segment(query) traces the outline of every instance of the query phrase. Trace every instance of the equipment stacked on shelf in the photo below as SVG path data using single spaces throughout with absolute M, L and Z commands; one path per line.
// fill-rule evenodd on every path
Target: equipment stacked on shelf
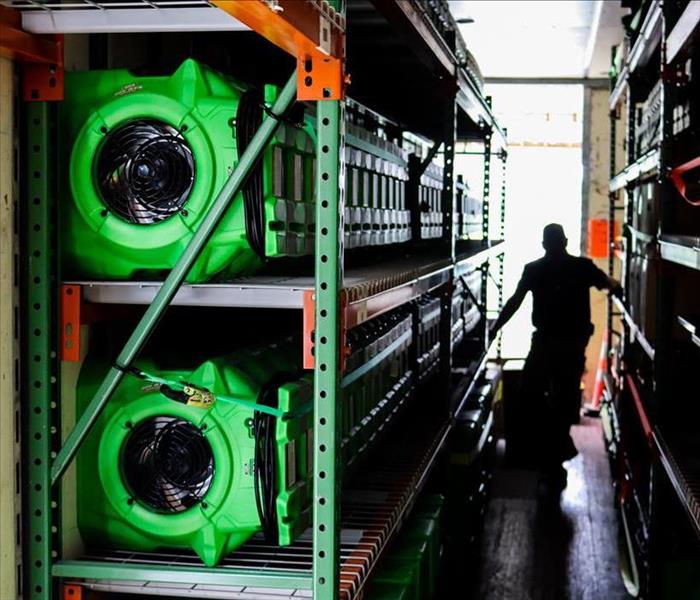
M 700 80 L 700 75 L 697 71 L 697 65 L 700 61 L 695 50 L 693 55 L 687 58 L 680 67 L 677 74 L 678 84 L 674 91 L 675 99 L 671 112 L 671 132 L 674 137 L 684 138 L 691 135 L 691 127 L 697 127 L 697 122 L 700 117 L 697 104 L 698 90 L 698 84 Z
M 456 423 L 448 450 L 450 467 L 448 498 L 446 506 L 447 534 L 451 568 L 461 563 L 463 556 L 472 549 L 480 533 L 494 467 L 495 451 L 495 436 L 492 431 L 494 404 L 500 399 L 502 386 L 502 369 L 496 365 L 490 365 L 486 372 L 455 417 Z
M 346 373 L 341 382 L 342 402 L 340 435 L 346 464 L 351 464 L 372 445 L 387 423 L 406 401 L 413 390 L 413 369 L 410 350 L 414 342 L 414 331 L 412 317 L 406 308 L 402 307 L 353 329 L 348 334 L 348 344 L 350 351 L 346 364 Z
M 653 243 L 648 240 L 633 236 L 631 240 L 627 278 L 626 300 L 632 317 L 647 338 L 653 340 L 655 336 L 655 325 L 657 286 L 658 254 Z
M 88 543 L 128 549 L 151 550 L 160 547 L 190 547 L 210 566 L 262 529 L 270 543 L 290 544 L 309 523 L 311 461 L 310 412 L 311 384 L 296 361 L 298 343 L 287 340 L 206 362 L 194 369 L 163 369 L 146 359 L 119 390 L 97 424 L 79 458 L 80 501 L 79 516 L 81 530 Z M 439 299 L 427 298 L 420 304 L 438 312 L 426 316 L 425 326 L 414 330 L 415 314 L 403 306 L 350 330 L 348 337 L 350 352 L 342 382 L 340 428 L 345 466 L 352 467 L 380 437 L 414 390 L 413 343 L 426 350 L 418 360 L 426 378 L 437 360 L 439 313 Z M 80 410 L 85 408 L 106 365 L 101 361 L 88 361 L 82 372 L 78 392 Z
M 622 71 L 624 64 L 626 63 L 629 52 L 629 38 L 625 37 L 618 46 L 614 47 L 611 67 L 609 73 L 612 81 L 615 82 Z
M 151 360 L 140 361 L 140 370 L 132 370 L 99 419 L 78 458 L 78 520 L 85 542 L 100 547 L 151 550 L 161 547 L 192 548 L 206 565 L 213 565 L 261 529 L 270 543 L 289 544 L 310 524 L 312 424 L 311 413 L 312 383 L 300 371 L 293 345 L 288 340 L 205 362 L 195 368 L 163 369 Z M 82 369 L 78 387 L 78 410 L 85 410 L 106 368 L 103 361 L 88 361 Z
M 659 211 L 660 207 L 659 202 L 659 184 L 653 180 L 648 180 L 641 183 L 632 190 L 631 209 L 631 213 L 632 227 L 642 233 L 651 236 L 656 236 L 658 232 L 659 218 Z
M 444 229 L 443 220 L 443 193 L 444 183 L 443 174 L 445 169 L 434 161 L 428 164 L 420 178 L 418 193 L 418 205 L 420 216 L 420 233 L 421 239 L 429 239 L 442 238 Z
M 409 151 L 409 174 L 410 178 L 409 195 L 409 204 L 415 209 L 412 214 L 414 239 L 424 240 L 442 238 L 445 226 L 443 208 L 444 182 L 444 168 L 441 160 L 432 154 L 437 155 L 436 149 L 432 143 L 420 136 L 410 133 L 404 133 L 403 139 L 405 148 Z
M 264 117 L 263 103 L 274 100 L 278 90 L 272 85 L 259 92 L 188 59 L 169 77 L 136 76 L 126 70 L 66 73 L 66 98 L 60 109 L 60 138 L 71 161 L 59 171 L 65 175 L 62 182 L 61 220 L 65 271 L 72 275 L 113 279 L 157 277 L 172 267 L 206 213 Z M 266 257 L 305 255 L 313 250 L 313 123 L 302 114 L 288 116 L 188 275 L 188 282 L 203 282 L 217 275 L 241 274 L 257 268 Z
M 480 304 L 482 275 L 480 270 L 476 269 L 468 274 L 455 280 L 454 284 L 452 306 L 452 347 L 457 346 L 467 336 L 472 332 L 481 319 L 481 308 Z
M 639 577 L 645 577 L 649 567 L 650 502 L 651 498 L 649 493 L 652 456 L 644 431 L 640 428 L 625 426 L 619 430 L 619 450 L 614 471 L 616 490 L 618 494 L 620 522 L 619 534 L 621 554 L 621 571 L 625 585 L 630 591 L 640 590 L 641 582 Z M 619 390 L 616 404 L 619 418 L 623 424 L 628 424 L 639 418 L 635 408 L 635 395 L 640 394 L 638 400 L 647 404 L 651 396 L 651 381 L 646 385 L 636 376 L 629 375 Z
M 484 90 L 484 78 L 477 61 L 473 55 L 468 49 L 460 34 L 457 38 L 457 43 L 456 54 L 460 65 L 464 70 L 471 81 L 475 86 L 482 94 Z
M 420 0 L 419 5 L 430 22 L 440 33 L 442 37 L 449 39 L 458 64 L 466 73 L 478 90 L 483 93 L 484 79 L 476 60 L 468 49 L 452 13 L 446 3 L 440 0 Z
M 408 180 L 408 167 L 406 151 L 400 146 L 400 132 L 397 127 L 378 115 L 355 103 L 350 102 L 347 112 L 346 133 L 346 182 L 345 243 L 347 248 L 382 245 L 405 242 L 411 239 L 411 213 L 407 204 L 406 188 Z
M 175 263 L 262 120 L 266 106 L 277 97 L 277 87 L 267 86 L 260 92 L 188 59 L 173 75 L 165 77 L 141 77 L 124 70 L 68 73 L 66 101 L 61 105 L 61 141 L 72 150 L 62 183 L 61 223 L 65 241 L 63 247 L 65 272 L 72 276 L 109 279 L 160 278 Z M 259 268 L 266 259 L 312 255 L 315 226 L 315 118 L 308 107 L 298 103 L 287 115 L 239 196 L 235 199 L 188 276 L 191 283 L 246 274 Z M 407 193 L 408 165 L 399 127 L 356 103 L 349 102 L 347 127 L 345 241 L 348 248 L 395 244 L 409 241 L 412 237 L 411 216 Z M 442 168 L 431 163 L 420 181 L 420 216 L 423 238 L 439 238 L 443 231 L 441 207 Z
M 696 290 L 700 281 L 697 247 L 700 219 L 696 203 L 697 185 L 698 55 L 697 3 L 680 0 L 631 2 L 634 13 L 627 22 L 629 55 L 611 96 L 611 164 L 610 229 L 614 226 L 624 199 L 625 249 L 610 260 L 610 275 L 617 276 L 617 267 L 621 268 L 625 302 L 610 301 L 608 319 L 611 352 L 601 413 L 615 488 L 620 527 L 620 566 L 625 585 L 632 596 L 643 598 L 695 597 L 699 582 L 697 569 L 687 569 L 700 558 L 700 524 L 694 507 L 699 506 L 694 466 L 699 455 L 693 426 L 699 414 L 694 404 L 688 401 L 687 391 L 696 385 L 698 348 L 691 316 L 697 314 Z M 630 145 L 626 164 L 616 164 L 621 139 Z M 615 311 L 623 312 L 622 328 L 616 330 Z M 633 112 L 620 107 L 641 101 Z
M 419 383 L 427 381 L 435 372 L 439 366 L 440 346 L 441 299 L 431 294 L 426 294 L 413 302 L 413 316 L 416 333 L 417 374 Z
M 429 495 L 419 500 L 408 521 L 386 557 L 383 558 L 368 594 L 368 600 L 428 600 L 435 598 L 439 571 L 441 548 L 441 523 L 444 498 L 438 495 Z
M 635 130 L 635 153 L 633 161 L 645 154 L 649 151 L 658 147 L 661 137 L 661 118 L 663 99 L 663 89 L 660 81 L 654 85 L 647 98 L 642 104 L 637 107 L 637 120 Z
M 469 186 L 463 179 L 463 175 L 458 175 L 455 187 L 456 197 L 456 201 L 455 212 L 453 217 L 454 223 L 454 231 L 457 239 L 468 240 L 480 240 L 483 236 L 482 228 L 483 220 L 483 202 L 470 190 Z
M 30 408 L 22 422 L 22 533 L 27 540 L 18 572 L 24 592 L 34 600 L 96 592 L 174 596 L 327 597 L 339 589 L 343 600 L 355 600 L 371 588 L 376 564 L 404 529 L 398 547 L 414 554 L 396 557 L 415 573 L 414 599 L 433 597 L 440 553 L 439 504 L 414 510 L 423 487 L 437 483 L 453 421 L 447 402 L 432 402 L 435 388 L 451 399 L 453 383 L 471 386 L 484 365 L 470 372 L 449 369 L 451 279 L 456 268 L 451 214 L 454 161 L 446 158 L 461 138 L 484 144 L 484 174 L 505 155 L 505 136 L 484 96 L 479 69 L 463 43 L 444 0 L 426 0 L 441 23 L 435 30 L 414 1 L 355 8 L 333 1 L 295 3 L 295 15 L 270 11 L 260 1 L 200 7 L 204 21 L 230 23 L 227 13 L 253 31 L 228 43 L 198 30 L 187 5 L 149 15 L 136 35 L 123 32 L 129 3 L 101 2 L 100 18 L 86 21 L 79 5 L 47 4 L 43 15 L 64 39 L 40 40 L 37 53 L 52 64 L 46 86 L 26 88 L 35 101 L 21 105 L 18 152 L 25 216 L 17 222 L 21 278 L 21 390 Z M 471 197 L 460 203 L 460 236 L 475 240 L 480 206 Z M 351 70 L 358 96 L 393 115 L 400 127 L 344 98 Z M 470 330 L 474 299 L 454 299 L 458 330 Z M 225 70 L 223 75 L 192 59 L 165 71 L 190 51 Z M 374 80 L 378 52 L 398 68 Z M 487 269 L 495 251 L 459 256 Z M 64 74 L 63 64 L 123 69 Z M 298 23 L 320 23 L 318 46 L 306 43 L 317 31 L 299 31 Z M 424 136 L 419 151 L 407 140 L 404 128 Z M 420 156 L 421 173 L 409 173 L 409 153 Z M 304 342 L 284 336 L 299 333 L 302 309 Z M 476 358 L 470 347 L 459 353 L 464 361 Z M 377 245 L 414 244 L 376 252 Z M 397 110 L 396 93 L 410 100 Z M 76 513 L 77 527 L 61 518 Z M 277 339 L 276 343 L 258 347 L 259 339 Z M 455 111 L 451 125 L 440 116 Z

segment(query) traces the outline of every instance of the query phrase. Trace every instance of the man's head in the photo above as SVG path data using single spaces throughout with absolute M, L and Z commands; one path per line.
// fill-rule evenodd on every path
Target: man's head
M 556 223 L 551 223 L 544 227 L 543 232 L 542 244 L 547 254 L 559 254 L 565 252 L 568 241 L 561 225 Z

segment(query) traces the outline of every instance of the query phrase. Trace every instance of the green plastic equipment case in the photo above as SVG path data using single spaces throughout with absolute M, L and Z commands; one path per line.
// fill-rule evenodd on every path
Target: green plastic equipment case
M 274 102 L 278 89 L 269 85 L 260 93 L 188 59 L 170 76 L 137 76 L 126 70 L 95 71 L 66 73 L 65 100 L 60 106 L 59 126 L 61 190 L 60 215 L 64 275 L 75 278 L 106 279 L 158 279 L 174 265 L 233 168 L 263 116 L 263 101 Z M 304 115 L 296 126 L 283 123 L 247 182 L 233 202 L 186 279 L 192 283 L 249 272 L 259 266 L 263 258 L 313 253 L 314 182 L 314 132 L 312 121 Z
M 140 361 L 141 377 L 128 376 L 105 409 L 78 456 L 78 522 L 83 539 L 90 546 L 149 551 L 161 548 L 191 548 L 210 567 L 262 529 L 268 540 L 284 545 L 290 543 L 310 524 L 312 484 L 312 419 L 309 411 L 313 384 L 306 378 L 300 378 L 289 344 L 283 343 L 205 362 L 193 370 L 161 370 L 151 361 Z M 78 387 L 78 409 L 84 411 L 106 366 L 100 361 L 88 360 L 81 372 Z
M 440 526 L 444 497 L 437 495 L 428 495 L 421 500 L 387 556 L 382 562 L 368 595 L 369 600 L 428 600 L 436 597 L 436 592 L 441 545 Z

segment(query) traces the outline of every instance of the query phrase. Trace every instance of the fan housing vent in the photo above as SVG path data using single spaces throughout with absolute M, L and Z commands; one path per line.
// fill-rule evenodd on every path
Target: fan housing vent
M 127 487 L 135 499 L 158 512 L 165 513 L 175 513 L 183 511 L 201 502 L 212 485 L 215 468 L 211 446 L 200 429 L 188 421 L 172 417 L 158 416 L 142 422 L 135 427 L 125 441 L 122 452 L 121 468 Z
M 130 120 L 107 133 L 99 151 L 96 163 L 97 186 L 101 198 L 107 209 L 129 223 L 146 225 L 160 222 L 182 211 L 190 195 L 195 177 L 195 163 L 193 154 L 181 132 L 166 123 L 151 119 Z

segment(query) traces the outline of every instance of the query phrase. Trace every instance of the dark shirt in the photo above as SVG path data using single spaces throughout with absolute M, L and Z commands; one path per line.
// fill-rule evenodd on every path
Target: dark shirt
M 533 295 L 532 322 L 537 331 L 543 334 L 563 338 L 585 336 L 590 336 L 593 331 L 590 310 L 590 287 L 594 286 L 599 289 L 608 287 L 608 276 L 589 259 L 566 254 L 558 257 L 545 256 L 526 265 L 517 288 L 521 291 L 531 291 Z

